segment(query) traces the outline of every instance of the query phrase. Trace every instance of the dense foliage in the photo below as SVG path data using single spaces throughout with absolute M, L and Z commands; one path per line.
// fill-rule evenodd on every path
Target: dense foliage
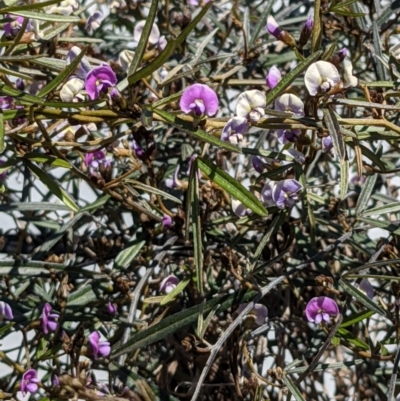
M 0 44 L 0 163 L 2 229 L 0 271 L 0 399 L 80 399 L 92 401 L 112 397 L 121 401 L 176 400 L 392 400 L 400 391 L 396 376 L 400 359 L 399 213 L 400 75 L 400 1 L 336 0 L 295 1 L 118 0 L 102 2 L 79 0 L 28 2 L 4 0 L 1 5 L 3 34 Z

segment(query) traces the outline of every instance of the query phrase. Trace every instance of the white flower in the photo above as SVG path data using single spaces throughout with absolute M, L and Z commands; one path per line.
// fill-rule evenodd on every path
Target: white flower
M 275 100 L 275 109 L 284 112 L 289 112 L 299 117 L 303 117 L 304 115 L 304 104 L 300 98 L 293 94 L 287 93 L 288 94 L 284 94 Z
M 352 74 L 353 70 L 352 62 L 348 59 L 344 59 L 343 62 L 344 73 L 343 76 L 343 86 L 344 88 L 353 87 L 357 86 L 358 82 L 358 79 Z
M 291 158 L 296 162 L 300 164 L 304 164 L 305 162 L 305 157 L 303 153 L 292 148 L 291 148 L 284 151 L 283 152 L 283 153 Z
M 304 80 L 307 88 L 311 96 L 315 96 L 319 93 L 329 92 L 334 86 L 340 82 L 340 78 L 339 73 L 336 67 L 332 64 L 328 62 L 324 61 L 318 61 L 310 65 L 305 74 Z
M 257 122 L 265 113 L 264 109 L 266 106 L 266 99 L 265 94 L 258 90 L 251 90 L 243 92 L 239 95 L 236 106 L 236 116 L 243 117 L 248 119 L 252 122 Z
M 75 101 L 75 102 L 80 100 L 78 96 L 79 92 L 84 88 L 84 81 L 78 78 L 73 78 L 71 79 L 65 83 L 60 91 L 60 98 L 61 98 L 63 102 L 71 102 Z
M 122 68 L 126 71 L 128 71 L 133 59 L 135 55 L 135 52 L 128 50 L 123 50 L 119 55 L 118 61 Z

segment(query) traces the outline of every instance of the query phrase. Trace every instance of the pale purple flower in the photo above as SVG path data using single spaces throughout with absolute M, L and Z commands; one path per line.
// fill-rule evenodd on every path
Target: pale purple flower
M 24 17 L 11 15 L 6 15 L 6 19 L 7 18 L 13 19 L 13 21 L 7 22 L 3 27 L 6 36 L 9 37 L 13 37 L 17 36 L 22 25 L 24 21 Z
M 26 395 L 26 391 L 30 393 L 35 393 L 38 389 L 38 383 L 40 383 L 40 381 L 37 377 L 37 371 L 34 369 L 29 369 L 23 374 L 21 383 L 20 384 L 20 390 L 24 396 Z
M 103 14 L 99 11 L 95 11 L 87 20 L 85 26 L 85 30 L 90 34 L 92 34 L 92 32 L 100 27 L 102 19 L 103 19 Z
M 181 183 L 179 179 L 178 178 L 180 167 L 180 166 L 178 163 L 177 166 L 174 172 L 173 178 L 169 178 L 165 180 L 165 185 L 169 188 L 179 188 L 181 187 Z
M 199 0 L 188 0 L 188 4 L 192 5 L 197 6 L 200 4 Z M 209 2 L 211 0 L 203 0 L 204 5 L 205 4 Z
M 141 158 L 144 154 L 145 153 L 143 149 L 137 141 L 133 140 L 132 141 L 132 145 L 133 149 L 135 152 L 137 156 L 137 157 Z
M 167 229 L 171 227 L 173 222 L 171 216 L 167 215 L 164 215 L 162 219 L 162 225 L 164 229 Z
M 219 103 L 217 95 L 214 90 L 206 85 L 202 84 L 193 84 L 185 89 L 180 100 L 180 107 L 183 112 L 187 114 L 193 114 L 197 117 L 205 115 L 212 116 L 216 114 L 218 110 Z
M 99 97 L 101 93 L 107 93 L 108 89 L 114 86 L 117 82 L 117 78 L 114 72 L 108 64 L 104 63 L 101 66 L 95 67 L 89 72 L 86 78 L 85 83 L 85 88 L 91 100 L 95 100 Z
M 222 130 L 221 136 L 221 140 L 228 142 L 235 145 L 239 144 L 243 139 L 243 135 L 247 133 L 248 129 L 248 123 L 247 118 L 243 117 L 232 117 L 227 123 Z
M 106 306 L 106 312 L 111 315 L 116 315 L 118 313 L 118 309 L 116 304 L 109 302 L 108 302 Z
M 161 51 L 166 47 L 167 43 L 165 36 L 161 36 L 160 33 L 158 26 L 155 24 L 153 24 L 148 41 L 151 45 L 154 45 Z M 142 35 L 146 20 L 142 20 L 135 25 L 133 38 L 134 37 L 135 42 L 139 42 Z
M 72 78 L 67 81 L 62 87 L 59 95 L 62 101 L 65 102 L 76 102 L 83 101 L 84 97 L 81 93 L 84 87 L 84 82 L 82 79 L 78 78 Z
M 107 168 L 111 166 L 111 162 L 106 157 L 105 151 L 99 150 L 94 152 L 85 154 L 85 163 L 89 170 L 90 175 L 94 175 L 94 173 L 98 171 L 102 167 Z
M 296 162 L 300 164 L 304 164 L 306 159 L 304 154 L 301 152 L 296 150 L 296 149 L 291 148 L 284 151 L 283 152 L 284 154 L 289 156 L 290 157 Z
M 277 39 L 280 39 L 282 31 L 274 18 L 270 15 L 267 19 L 267 29 L 269 33 Z
M 79 78 L 84 81 L 91 70 L 92 68 L 86 56 L 83 56 L 83 57 L 78 65 L 75 70 L 73 75 L 69 77 L 71 78 L 70 79 L 78 77 Z M 81 52 L 80 48 L 76 46 L 73 46 L 69 51 L 66 57 L 66 64 L 68 65 L 72 63 Z
M 265 322 L 268 316 L 268 309 L 265 305 L 256 303 L 253 308 L 249 313 L 249 315 L 255 315 L 256 318 L 255 323 L 259 326 L 263 325 Z M 236 311 L 237 314 L 240 314 L 248 305 L 248 303 L 243 303 L 245 304 L 240 304 L 237 310 Z
M 330 316 L 337 316 L 339 313 L 339 309 L 337 303 L 332 299 L 328 297 L 322 296 L 320 297 L 315 297 L 310 300 L 307 304 L 305 310 L 306 315 L 307 319 L 311 322 L 316 322 L 314 323 L 318 324 L 322 322 L 330 323 Z
M 282 144 L 290 143 L 294 143 L 299 138 L 301 134 L 301 130 L 299 129 L 278 129 L 277 132 L 277 137 L 278 141 Z
M 258 90 L 251 90 L 243 92 L 239 95 L 236 106 L 236 115 L 250 120 L 252 122 L 256 123 L 265 113 L 266 101 L 266 97 L 264 93 Z
M 340 82 L 340 77 L 339 73 L 337 69 L 333 64 L 326 61 L 321 60 L 314 63 L 309 66 L 305 74 L 304 80 L 307 89 L 310 95 L 314 96 L 328 92 L 336 85 Z
M 96 359 L 97 360 L 99 356 L 101 357 L 105 357 L 109 355 L 111 351 L 110 343 L 106 341 L 100 341 L 100 335 L 96 330 L 89 335 L 88 340 L 95 360 Z
M 60 385 L 59 377 L 56 375 L 54 375 L 52 381 L 52 385 L 55 387 L 59 387 Z
M 304 26 L 304 28 L 308 30 L 308 31 L 312 31 L 314 23 L 313 18 L 313 17 L 314 16 L 310 15 L 307 20 Z
M 181 281 L 174 275 L 170 275 L 165 278 L 162 281 L 160 285 L 159 292 L 161 293 L 168 294 L 174 290 L 179 283 Z
M 235 214 L 239 217 L 244 217 L 244 216 L 252 214 L 251 210 L 249 209 L 239 201 L 235 199 L 232 199 L 231 204 L 232 209 Z
M 51 312 L 52 308 L 50 304 L 46 303 L 43 308 L 42 315 L 42 328 L 44 333 L 47 334 L 52 331 L 56 331 L 58 324 L 57 320 L 59 316 L 56 314 L 52 314 Z
M 360 291 L 364 292 L 369 299 L 372 299 L 374 296 L 374 289 L 373 287 L 367 278 L 363 278 L 360 283 L 358 288 L 359 288 Z
M 263 171 L 266 165 L 259 156 L 253 156 L 252 159 L 252 163 L 253 167 L 257 172 L 261 174 Z
M 279 111 L 291 113 L 298 117 L 304 117 L 304 104 L 300 98 L 295 95 L 290 93 L 286 93 L 277 98 L 275 102 L 275 109 Z
M 14 101 L 12 97 L 8 96 L 3 96 L 1 97 L 0 98 L 0 109 L 5 110 L 9 110 L 14 108 Z
M 266 77 L 266 85 L 270 88 L 268 89 L 272 89 L 277 86 L 282 77 L 281 73 L 277 67 L 273 66 L 272 66 L 269 71 Z
M 9 320 L 13 320 L 14 318 L 12 310 L 9 304 L 5 303 L 4 301 L 0 301 L 0 321 L 2 321 L 4 319 Z
M 299 200 L 300 193 L 303 187 L 299 182 L 293 179 L 285 179 L 287 180 L 278 181 L 274 183 L 272 187 L 268 184 L 265 185 L 262 190 L 261 193 L 262 198 L 265 203 L 270 206 L 275 206 L 281 209 L 293 207 L 295 203 Z
M 332 140 L 330 136 L 328 136 L 323 138 L 322 139 L 322 151 L 325 153 L 329 152 L 333 149 L 333 145 Z

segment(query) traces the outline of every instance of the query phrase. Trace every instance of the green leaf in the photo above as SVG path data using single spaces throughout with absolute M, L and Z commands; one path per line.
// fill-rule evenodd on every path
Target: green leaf
M 192 125 L 167 112 L 163 110 L 157 109 L 153 109 L 154 113 L 158 114 L 160 116 L 169 123 L 178 128 L 186 132 L 196 138 L 207 143 L 209 143 L 218 147 L 226 149 L 237 153 L 241 153 L 241 149 L 227 142 L 225 142 L 199 129 L 194 130 Z
M 92 286 L 93 285 L 88 284 L 90 285 L 85 285 L 81 287 L 77 290 L 70 294 L 69 295 L 67 299 L 67 303 L 68 307 L 75 306 L 83 307 L 93 301 L 97 301 L 97 296 L 95 292 L 93 291 Z
M 271 12 L 273 4 L 273 1 L 269 1 L 262 12 L 252 33 L 251 36 L 249 43 L 249 48 L 251 48 L 257 39 L 260 32 L 266 25 L 266 21 Z
M 39 163 L 49 164 L 54 167 L 71 168 L 70 164 L 67 160 L 58 158 L 52 155 L 49 155 L 41 153 L 28 153 L 23 156 L 24 160 L 25 159 Z
M 186 39 L 189 34 L 196 26 L 201 20 L 208 11 L 214 2 L 212 1 L 204 6 L 199 14 L 195 17 L 191 23 L 184 29 L 176 39 L 169 40 L 167 45 L 163 51 L 150 63 L 146 66 L 141 69 L 128 77 L 128 81 L 130 85 L 151 74 L 163 65 L 170 57 L 174 52 L 177 47 Z
M 203 280 L 203 252 L 201 228 L 201 217 L 199 207 L 199 189 L 198 166 L 198 158 L 196 158 L 191 167 L 189 181 L 189 192 L 187 208 L 187 216 L 192 216 L 192 228 L 194 248 L 194 259 L 196 271 L 196 282 L 199 294 L 203 294 L 204 289 Z
M 147 46 L 149 37 L 154 23 L 158 7 L 158 0 L 152 0 L 150 8 L 148 13 L 146 17 L 145 23 L 139 42 L 135 51 L 135 55 L 132 60 L 131 64 L 128 71 L 128 77 L 135 73 L 138 67 L 142 60 L 145 50 Z
M 165 305 L 171 301 L 177 296 L 182 293 L 182 292 L 187 286 L 190 283 L 191 279 L 192 278 L 186 278 L 178 283 L 176 287 L 168 294 L 164 297 L 160 303 L 161 306 Z
M 357 217 L 358 216 L 362 213 L 370 199 L 372 193 L 374 189 L 377 177 L 377 174 L 374 174 L 367 177 L 360 194 L 357 201 L 355 209 L 355 213 Z
M 314 20 L 312 32 L 311 45 L 311 53 L 314 53 L 320 49 L 322 38 L 322 19 L 321 0 L 315 0 L 314 9 Z
M 400 235 L 400 226 L 398 222 L 383 221 L 381 220 L 364 217 L 358 217 L 357 221 L 361 221 L 374 227 L 381 228 L 390 232 L 395 235 Z
M 340 199 L 344 199 L 347 193 L 349 181 L 349 161 L 347 160 L 341 160 L 340 163 Z
M 273 102 L 296 78 L 306 69 L 322 55 L 322 51 L 318 51 L 313 54 L 306 59 L 298 65 L 286 75 L 283 78 L 276 87 L 269 91 L 266 97 L 266 104 L 267 106 Z
M 0 154 L 3 153 L 4 149 L 4 115 L 2 111 L 0 111 Z
M 354 314 L 343 319 L 343 321 L 341 324 L 339 329 L 354 325 L 362 321 L 367 319 L 372 316 L 376 312 L 369 310 L 368 311 L 364 311 Z
M 196 323 L 199 313 L 209 313 L 216 305 L 220 304 L 219 312 L 222 312 L 233 306 L 242 303 L 248 302 L 258 294 L 254 291 L 243 293 L 237 293 L 222 297 L 216 297 L 208 301 L 204 307 L 200 304 L 181 311 L 173 315 L 167 317 L 161 321 L 151 326 L 132 335 L 128 341 L 123 345 L 118 344 L 113 350 L 111 357 L 112 360 L 123 354 L 129 353 L 137 349 L 142 348 L 161 340 L 176 332 L 181 330 L 189 325 Z
M 84 48 L 81 52 L 71 63 L 52 80 L 44 87 L 40 91 L 37 96 L 42 98 L 44 97 L 58 87 L 62 83 L 67 80 L 74 71 L 79 64 L 86 53 L 87 49 L 88 48 Z
M 268 213 L 264 206 L 256 197 L 256 196 L 249 191 L 240 183 L 224 171 L 220 169 L 208 160 L 201 157 L 196 158 L 199 169 L 214 182 L 236 199 L 240 201 L 245 206 L 258 215 L 263 217 L 268 215 Z
M 145 244 L 147 242 L 143 241 L 140 241 L 122 250 L 117 256 L 114 263 L 114 269 L 125 269 L 129 267 L 131 263 L 138 254 Z
M 367 216 L 376 215 L 380 215 L 388 213 L 392 213 L 399 212 L 400 210 L 400 202 L 394 202 L 388 204 L 372 208 L 361 213 L 361 216 L 365 217 Z
M 73 200 L 63 188 L 58 184 L 44 171 L 28 160 L 24 159 L 24 161 L 27 166 L 51 192 L 73 211 L 77 212 L 79 209 Z
M 324 121 L 331 137 L 334 148 L 338 156 L 341 161 L 347 159 L 345 144 L 343 137 L 343 133 L 335 114 L 332 109 L 328 107 L 329 108 L 323 108 L 324 117 Z
M 387 317 L 387 312 L 377 305 L 371 300 L 362 292 L 358 289 L 356 288 L 346 280 L 344 278 L 340 278 L 342 279 L 339 279 L 339 283 L 346 292 L 347 292 L 366 307 L 372 311 L 381 315 Z
M 0 86 L 0 93 L 8 96 L 12 96 L 16 101 L 21 100 L 28 103 L 42 105 L 44 104 L 44 101 L 40 98 L 36 96 L 28 94 L 1 83 Z M 13 118 L 19 114 L 16 114 Z M 15 112 L 17 112 L 16 109 Z
M 8 212 L 15 211 L 69 211 L 72 209 L 62 204 L 58 204 L 51 202 L 30 202 L 28 203 L 24 202 L 20 203 L 16 202 L 6 205 L 0 205 L 0 211 L 4 211 Z M 0 168 L 0 173 L 2 172 Z
M 70 23 L 75 22 L 75 23 L 80 21 L 80 17 L 76 16 L 67 16 L 56 14 L 47 14 L 40 12 L 20 10 L 16 11 L 10 11 L 7 13 L 13 14 L 17 16 L 21 16 L 26 18 L 30 18 L 38 20 L 54 22 Z
M 288 375 L 284 374 L 283 376 L 282 374 L 282 380 L 285 384 L 290 392 L 294 397 L 296 400 L 297 401 L 306 401 L 301 392 L 294 383 Z
M 337 332 L 337 335 L 339 335 L 339 338 L 342 338 L 346 340 L 346 341 L 359 349 L 364 350 L 369 352 L 370 348 L 367 343 L 366 343 L 359 338 L 355 336 L 350 332 L 347 330 L 343 328 L 339 328 Z

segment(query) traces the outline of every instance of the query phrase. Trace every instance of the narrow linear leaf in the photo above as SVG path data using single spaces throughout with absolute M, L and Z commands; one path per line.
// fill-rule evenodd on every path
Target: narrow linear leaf
M 321 46 L 322 36 L 322 25 L 321 21 L 322 19 L 321 0 L 315 0 L 314 9 L 314 22 L 312 31 L 311 46 L 311 53 L 314 53 L 319 50 L 320 46 Z
M 325 123 L 332 140 L 335 150 L 340 160 L 346 160 L 347 158 L 346 150 L 344 141 L 343 137 L 343 133 L 334 112 L 331 108 L 323 108 L 324 120 Z
M 198 165 L 198 158 L 196 158 L 191 167 L 189 181 L 189 192 L 187 216 L 191 215 L 192 219 L 192 227 L 194 250 L 194 263 L 195 261 L 197 287 L 200 294 L 203 294 L 204 287 L 203 282 L 203 251 L 201 229 L 201 218 L 199 206 L 199 188 Z
M 114 265 L 114 269 L 124 269 L 128 268 L 130 264 L 133 260 L 139 253 L 141 249 L 142 249 L 146 242 L 145 241 L 141 241 L 128 247 L 122 250 L 115 259 Z
M 337 332 L 336 336 L 344 339 L 349 343 L 354 346 L 362 350 L 368 351 L 371 349 L 370 348 L 367 343 L 363 341 L 359 338 L 344 328 L 340 327 Z
M 382 46 L 379 31 L 379 27 L 376 21 L 375 20 L 372 24 L 373 42 L 373 46 L 375 55 L 374 60 L 375 62 L 378 79 L 384 81 L 387 77 L 384 64 L 382 62 Z
M 390 232 L 395 235 L 400 235 L 400 222 L 399 220 L 395 221 L 383 221 L 381 220 L 364 217 L 358 217 L 358 219 L 357 220 L 365 223 L 370 225 L 374 227 L 381 228 Z
M 386 317 L 387 316 L 386 311 L 377 305 L 371 300 L 362 292 L 356 288 L 346 280 L 344 278 L 340 278 L 342 279 L 339 279 L 339 283 L 345 291 L 346 291 L 358 301 L 364 305 L 366 307 L 374 312 Z
M 322 55 L 322 51 L 318 51 L 313 54 L 294 68 L 294 69 L 285 76 L 283 78 L 271 91 L 269 91 L 266 97 L 266 104 L 267 106 L 273 102 L 296 78 L 306 69 Z
M 140 331 L 131 336 L 127 343 L 123 345 L 117 345 L 113 350 L 111 357 L 112 361 L 120 355 L 125 354 L 164 339 L 169 335 L 180 330 L 188 325 L 196 323 L 199 313 L 209 313 L 216 305 L 220 304 L 219 311 L 222 312 L 233 306 L 241 303 L 248 302 L 258 294 L 254 291 L 241 294 L 232 294 L 228 296 L 214 298 L 208 301 L 204 307 L 200 304 L 184 310 L 168 317 L 148 328 Z
M 62 204 L 56 204 L 52 202 L 36 202 L 24 203 L 26 202 L 20 203 L 17 202 L 6 205 L 0 205 L 0 211 L 6 212 L 17 211 L 70 211 L 70 208 Z M 9 168 L 16 163 L 14 163 L 7 168 Z M 3 172 L 1 169 L 0 173 Z
M 355 211 L 356 216 L 358 216 L 362 213 L 371 197 L 372 192 L 374 189 L 377 177 L 377 174 L 374 174 L 367 177 L 356 204 Z
M 67 299 L 67 304 L 69 307 L 74 306 L 84 306 L 93 301 L 97 300 L 97 296 L 95 292 L 93 290 L 92 285 L 87 285 L 85 286 L 80 288 L 69 295 Z
M 135 73 L 139 65 L 142 61 L 143 56 L 147 46 L 148 41 L 155 19 L 158 7 L 158 0 L 152 0 L 151 4 L 141 36 L 139 42 L 135 51 L 135 55 L 133 58 L 128 71 L 128 77 Z
M 4 115 L 1 110 L 0 113 L 0 154 L 3 153 L 4 149 Z
M 44 103 L 42 99 L 36 96 L 28 94 L 13 88 L 4 84 L 0 84 L 0 93 L 6 95 L 14 97 L 17 100 L 21 100 L 28 103 L 41 105 Z M 15 118 L 18 114 L 17 112 L 14 117 L 11 118 Z M 7 114 L 6 112 L 5 115 Z
M 400 202 L 395 202 L 376 207 L 365 211 L 361 213 L 361 216 L 365 217 L 366 216 L 376 215 L 380 215 L 388 213 L 392 213 L 399 212 L 400 210 Z
M 363 321 L 367 319 L 372 316 L 375 312 L 370 310 L 366 311 L 363 311 L 344 318 L 342 323 L 339 328 L 343 328 L 351 326 Z
M 9 11 L 9 14 L 11 14 L 28 18 L 45 21 L 56 22 L 67 23 L 78 22 L 80 21 L 80 17 L 76 16 L 66 16 L 58 14 L 48 14 L 40 12 L 20 10 L 18 11 Z
M 249 41 L 249 47 L 250 49 L 255 42 L 258 37 L 259 34 L 264 27 L 265 27 L 267 18 L 270 14 L 272 9 L 273 3 L 273 1 L 269 1 L 263 11 L 252 33 L 251 37 Z
M 197 161 L 199 169 L 214 182 L 236 199 L 240 201 L 244 205 L 255 213 L 263 217 L 269 215 L 263 204 L 257 199 L 255 195 L 250 192 L 246 188 L 227 173 L 220 169 L 211 162 L 201 157 L 197 157 Z
M 347 193 L 349 182 L 349 161 L 347 160 L 341 160 L 340 165 L 340 197 L 343 201 Z
M 218 32 L 219 28 L 215 28 L 209 35 L 207 35 L 205 39 L 199 45 L 193 58 L 190 62 L 189 64 L 193 66 L 194 65 L 200 60 L 201 56 L 203 56 L 204 52 L 204 50 L 207 45 L 215 35 Z
M 25 160 L 25 162 L 28 167 L 40 180 L 50 191 L 52 193 L 58 198 L 73 211 L 77 212 L 79 209 L 73 200 L 63 188 L 58 184 L 44 171 L 28 160 Z
M 208 11 L 214 2 L 212 1 L 207 4 L 193 20 L 181 33 L 176 39 L 170 40 L 164 50 L 149 64 L 145 67 L 136 72 L 128 77 L 128 83 L 131 85 L 143 78 L 150 75 L 165 63 L 173 53 L 178 46 L 186 39 L 189 34 L 196 26 L 201 20 Z
M 296 400 L 297 401 L 306 401 L 306 399 L 302 396 L 301 392 L 294 383 L 288 375 L 284 374 L 283 376 L 282 374 L 282 380 L 285 384 L 290 392 L 294 397 Z
M 40 153 L 28 153 L 23 156 L 24 160 L 25 159 L 39 163 L 42 163 L 51 165 L 54 167 L 71 168 L 70 164 L 67 160 L 61 159 L 51 155 L 48 155 Z
M 153 111 L 164 119 L 169 123 L 175 126 L 193 136 L 198 139 L 207 143 L 209 143 L 218 147 L 226 149 L 237 153 L 241 153 L 241 149 L 227 142 L 225 142 L 205 132 L 200 129 L 194 130 L 189 127 L 176 117 L 173 115 L 163 110 L 157 109 L 153 109 Z

